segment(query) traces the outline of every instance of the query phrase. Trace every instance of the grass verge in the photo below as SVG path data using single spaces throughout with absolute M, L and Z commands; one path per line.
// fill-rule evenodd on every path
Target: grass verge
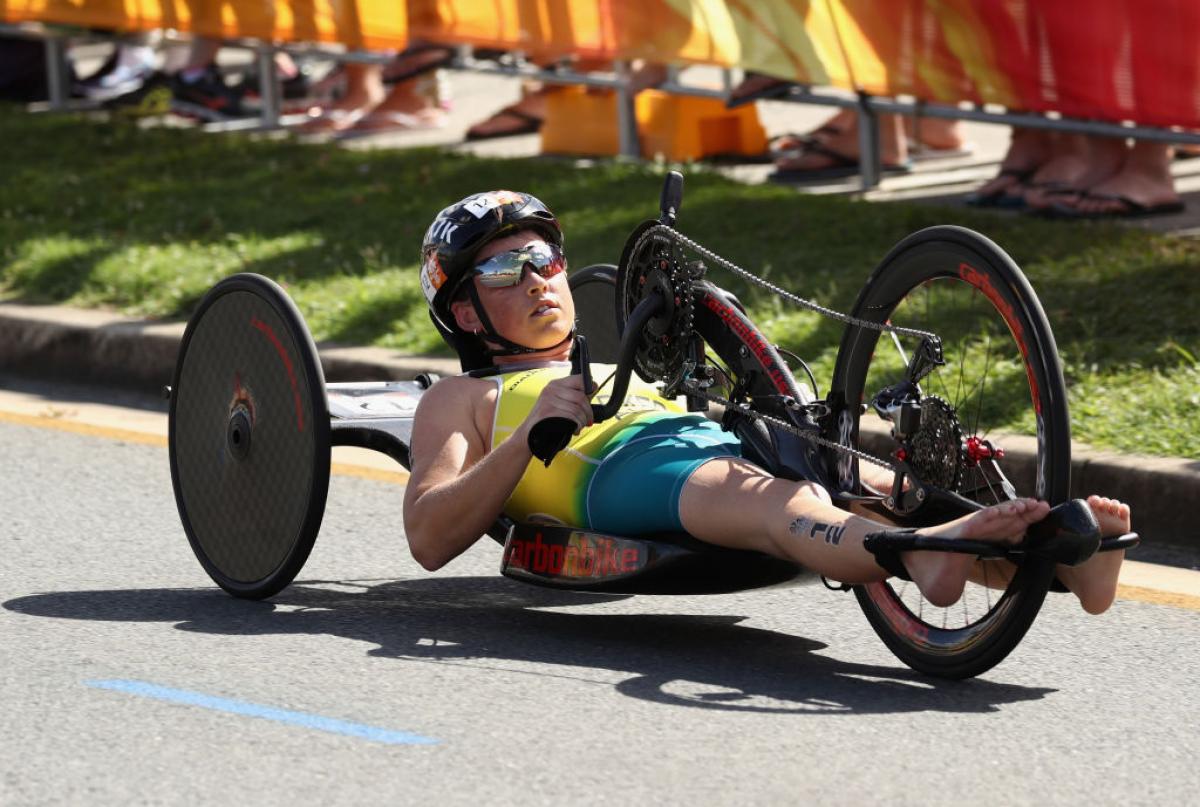
M 51 115 L 31 116 L 12 106 L 0 106 L 0 141 L 5 144 L 0 192 L 0 292 L 27 301 L 113 307 L 132 314 L 182 318 L 214 282 L 233 272 L 256 271 L 282 282 L 298 303 L 317 339 L 386 346 L 422 353 L 446 352 L 427 322 L 415 272 L 420 238 L 439 207 L 473 191 L 509 186 L 534 192 L 560 213 L 573 266 L 616 261 L 627 232 L 655 212 L 663 167 L 605 164 L 583 169 L 564 161 L 482 159 L 425 149 L 359 152 L 282 140 L 256 139 Z M 874 264 L 904 235 L 931 224 L 954 223 L 982 231 L 1006 249 L 1028 274 L 1052 322 L 1070 385 L 1074 438 L 1102 447 L 1200 459 L 1200 316 L 1200 244 L 1109 224 L 1050 222 L 963 209 L 799 195 L 785 188 L 740 185 L 700 169 L 690 171 L 680 227 L 705 245 L 786 288 L 835 308 L 847 310 Z M 741 296 L 765 330 L 783 345 L 810 360 L 820 380 L 831 371 L 841 328 L 734 282 L 722 283 Z

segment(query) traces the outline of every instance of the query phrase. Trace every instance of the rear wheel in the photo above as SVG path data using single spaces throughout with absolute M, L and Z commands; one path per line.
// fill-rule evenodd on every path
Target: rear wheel
M 199 562 L 218 585 L 235 596 L 253 599 L 269 597 L 289 584 L 304 564 L 312 548 L 323 517 L 330 470 L 330 422 L 323 375 L 316 348 L 296 306 L 278 285 L 263 276 L 239 273 L 220 282 L 203 298 L 185 330 L 173 381 L 169 421 L 169 452 L 172 480 L 182 524 Z
M 869 321 L 934 332 L 941 338 L 946 362 L 921 381 L 921 426 L 906 456 L 923 480 L 982 504 L 991 504 L 1021 496 L 1033 496 L 1057 504 L 1069 497 L 1070 437 L 1065 386 L 1053 336 L 1038 299 L 1022 272 L 998 246 L 979 234 L 958 227 L 935 227 L 914 234 L 895 247 L 871 276 L 857 301 L 852 315 Z M 924 673 L 953 678 L 973 677 L 996 665 L 1017 645 L 1036 616 L 1054 575 L 1052 562 L 1031 560 L 1017 567 L 1005 561 L 980 561 L 961 601 L 948 608 L 938 608 L 923 599 L 914 584 L 896 579 L 855 588 L 858 601 L 876 632 L 903 662 Z M 920 338 L 849 326 L 838 356 L 831 399 L 845 402 L 837 428 L 840 441 L 886 457 L 899 447 L 870 403 L 876 393 L 901 380 Z M 834 454 L 839 487 L 852 493 L 878 493 L 885 484 L 866 463 Z M 919 509 L 903 524 L 920 527 L 944 518 L 924 517 Z M 880 506 L 876 512 L 895 518 Z

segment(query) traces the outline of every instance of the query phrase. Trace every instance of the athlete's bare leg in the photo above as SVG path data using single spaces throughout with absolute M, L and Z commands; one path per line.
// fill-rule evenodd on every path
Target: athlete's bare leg
M 699 539 L 722 546 L 757 550 L 795 561 L 828 578 L 852 584 L 879 581 L 889 576 L 861 545 L 865 536 L 886 526 L 835 507 L 826 491 L 816 484 L 777 479 L 741 459 L 723 458 L 706 462 L 687 480 L 680 498 L 680 518 L 685 529 Z M 1019 499 L 979 511 L 954 521 L 923 530 L 926 534 L 1010 543 L 1019 543 L 1028 525 L 1044 518 L 1050 506 L 1031 499 Z M 936 605 L 950 605 L 959 599 L 975 560 L 969 555 L 931 552 L 903 552 L 901 558 L 926 600 Z

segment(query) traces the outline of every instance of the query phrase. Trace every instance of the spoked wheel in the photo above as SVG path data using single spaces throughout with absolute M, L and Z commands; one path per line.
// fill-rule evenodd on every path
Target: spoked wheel
M 216 284 L 203 299 L 185 330 L 174 376 L 169 421 L 169 450 L 173 485 L 183 526 L 198 560 L 217 584 L 235 596 L 257 599 L 270 596 L 288 585 L 306 561 L 316 538 L 324 512 L 330 468 L 330 423 L 323 376 L 313 341 L 295 305 L 279 286 L 265 277 L 242 273 Z
M 921 382 L 921 426 L 908 459 L 923 479 L 987 505 L 1021 496 L 1033 496 L 1057 504 L 1069 496 L 1070 438 L 1065 386 L 1053 336 L 1038 299 L 1022 272 L 1000 248 L 979 234 L 958 227 L 935 227 L 916 233 L 897 245 L 871 276 L 855 304 L 854 317 L 932 332 L 941 337 L 945 362 Z M 979 561 L 962 599 L 949 608 L 938 608 L 923 599 L 914 584 L 897 579 L 855 588 L 858 600 L 874 629 L 893 652 L 909 666 L 932 675 L 953 678 L 976 676 L 1000 662 L 1019 642 L 1038 613 L 1053 577 L 1053 563 L 1031 559 L 1018 567 L 1004 560 Z M 832 388 L 848 403 L 839 425 L 841 441 L 868 449 L 877 456 L 897 446 L 888 436 L 890 426 L 869 405 L 875 393 L 903 379 L 906 365 L 921 341 L 919 337 L 885 334 L 851 325 L 843 338 Z M 869 493 L 887 483 L 872 477 L 869 464 L 835 455 L 841 488 Z M 923 526 L 919 509 L 906 526 Z M 1035 460 L 1021 467 L 1020 454 Z

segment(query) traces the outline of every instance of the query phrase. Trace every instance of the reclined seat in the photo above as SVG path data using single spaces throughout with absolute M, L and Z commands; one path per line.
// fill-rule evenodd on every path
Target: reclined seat
M 502 515 L 487 533 L 504 546 L 500 573 L 524 582 L 554 587 L 624 593 L 718 593 L 788 583 L 808 574 L 796 564 L 755 552 L 728 549 L 705 543 L 685 533 L 664 533 L 637 537 L 619 536 L 570 527 L 517 523 Z M 578 331 L 587 337 L 592 362 L 616 363 L 620 342 L 615 309 L 616 265 L 598 263 L 572 273 L 569 281 L 576 307 Z M 458 354 L 463 371 L 482 377 L 497 372 L 472 339 L 469 345 L 434 321 L 443 337 Z

